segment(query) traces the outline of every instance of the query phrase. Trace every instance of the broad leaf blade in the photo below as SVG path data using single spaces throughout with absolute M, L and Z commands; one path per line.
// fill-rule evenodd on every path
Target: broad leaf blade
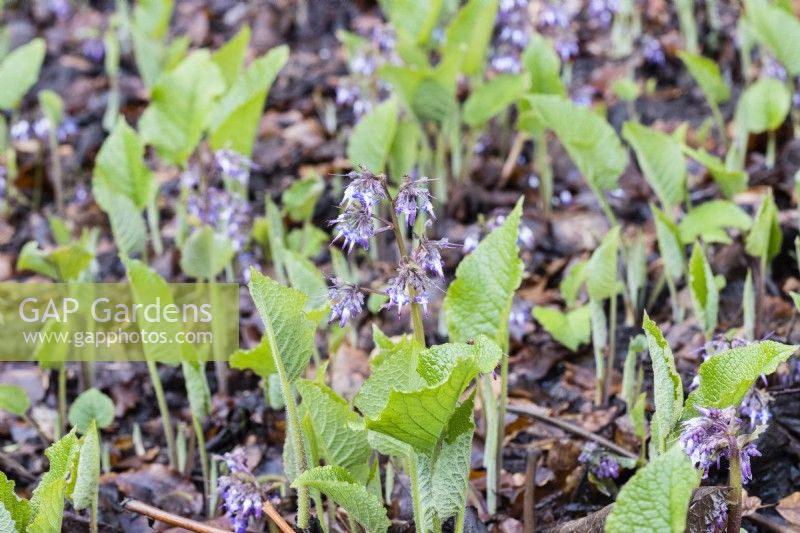
M 618 267 L 618 257 L 620 229 L 618 225 L 608 232 L 599 246 L 593 253 L 587 265 L 586 272 L 586 285 L 590 298 L 597 301 L 615 297 L 618 291 L 617 287 Z
M 716 62 L 703 56 L 683 51 L 679 51 L 678 55 L 700 87 L 707 100 L 715 104 L 720 104 L 726 101 L 730 98 L 730 90 L 722 77 L 718 66 Z
M 356 125 L 351 134 L 347 147 L 347 155 L 353 165 L 363 165 L 374 173 L 384 172 L 397 126 L 398 116 L 398 110 L 397 101 L 392 98 L 377 106 L 362 118 Z
M 0 384 L 0 409 L 7 411 L 17 416 L 22 416 L 26 414 L 30 406 L 30 401 L 28 396 L 24 389 L 18 385 L 8 384 Z
M 55 533 L 61 531 L 64 503 L 67 485 L 67 475 L 72 471 L 74 462 L 79 451 L 79 443 L 74 431 L 72 431 L 50 446 L 45 452 L 50 464 L 49 470 L 44 475 L 32 495 L 30 502 L 30 521 L 28 525 L 28 531 Z
M 517 244 L 518 228 L 522 213 L 522 198 L 502 225 L 484 238 L 475 250 L 461 261 L 456 271 L 456 278 L 449 286 L 444 304 L 450 338 L 454 341 L 467 341 L 482 333 L 493 339 L 501 348 L 508 349 L 508 321 L 514 293 L 521 283 L 523 268 L 522 262 L 519 258 Z
M 81 441 L 74 483 L 70 497 L 76 510 L 86 509 L 95 504 L 98 495 L 100 468 L 100 441 L 95 421 L 93 420 L 88 427 L 86 433 Z
M 679 446 L 673 446 L 667 454 L 662 455 L 637 472 L 623 487 L 605 524 L 605 531 L 609 533 L 626 533 L 630 531 L 660 533 L 683 533 L 685 529 L 687 512 L 693 490 L 699 485 L 700 477 L 683 451 Z
M 580 345 L 587 343 L 590 339 L 591 327 L 591 317 L 589 305 L 585 305 L 564 313 L 556 309 L 538 306 L 533 309 L 533 316 L 554 339 L 568 348 L 572 351 L 576 351 Z
M 11 519 L 14 524 L 6 523 L 9 531 L 15 531 L 21 533 L 25 531 L 30 515 L 30 505 L 29 501 L 18 497 L 14 491 L 15 486 L 15 482 L 8 479 L 4 473 L 0 471 L 0 503 L 7 514 L 5 519 Z
M 622 132 L 622 137 L 633 147 L 644 176 L 655 192 L 663 208 L 668 208 L 681 203 L 686 195 L 687 166 L 678 142 L 671 136 L 644 126 L 638 123 L 629 121 L 625 123 Z
M 791 107 L 792 95 L 782 82 L 773 78 L 761 78 L 745 89 L 737 103 L 736 114 L 737 124 L 741 124 L 750 133 L 758 134 L 777 129 L 784 121 Z
M 76 428 L 79 433 L 86 433 L 94 423 L 96 427 L 103 428 L 107 427 L 113 422 L 115 413 L 113 401 L 106 395 L 97 389 L 93 388 L 80 394 L 72 404 L 69 409 L 68 418 L 71 425 Z
M 660 254 L 664 262 L 664 267 L 668 275 L 674 280 L 681 278 L 686 270 L 684 250 L 681 242 L 679 229 L 666 214 L 665 214 L 654 205 L 650 205 L 654 216 L 657 240 Z
M 746 19 L 758 40 L 762 43 L 775 55 L 791 76 L 800 75 L 800 49 L 795 44 L 800 41 L 800 21 L 790 13 L 774 4 L 763 0 L 746 0 L 745 5 Z
M 654 379 L 654 394 L 655 412 L 652 419 L 653 447 L 657 453 L 665 453 L 667 437 L 680 418 L 683 406 L 683 389 L 681 379 L 675 367 L 674 357 L 670 347 L 657 325 L 644 313 L 643 326 L 647 338 Z
M 678 227 L 682 243 L 689 244 L 702 237 L 705 242 L 712 242 L 709 238 L 726 228 L 732 228 L 740 230 L 748 230 L 752 224 L 751 218 L 740 208 L 732 202 L 724 200 L 712 200 L 703 203 L 693 209 L 681 220 Z
M 28 43 L 15 49 L 4 58 L 0 64 L 0 80 L 4 80 L 0 86 L 0 108 L 8 110 L 14 110 L 18 108 L 24 96 L 36 82 L 46 53 L 46 45 L 44 40 L 40 38 L 35 38 Z
M 717 324 L 719 301 L 719 293 L 715 282 L 713 273 L 700 244 L 695 244 L 692 253 L 689 264 L 689 285 L 695 312 L 707 335 L 712 334 Z
M 493 117 L 501 112 L 517 100 L 524 90 L 526 85 L 526 78 L 521 75 L 500 75 L 476 88 L 466 101 L 463 110 L 463 121 L 472 128 L 478 128 L 483 126 Z
M 181 258 L 180 263 L 181 269 L 186 275 L 201 280 L 214 280 L 232 260 L 235 253 L 235 249 L 228 238 L 215 232 L 210 226 L 205 226 L 195 231 L 186 241 L 181 250 Z

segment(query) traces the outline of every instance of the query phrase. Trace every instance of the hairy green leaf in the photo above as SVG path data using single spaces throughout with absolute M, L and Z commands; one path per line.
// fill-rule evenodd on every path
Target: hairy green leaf
M 519 98 L 526 86 L 526 77 L 521 75 L 500 75 L 477 87 L 467 99 L 463 109 L 463 121 L 472 128 L 478 128 L 483 126 L 492 118 L 500 113 Z
M 289 57 L 289 50 L 287 46 L 280 46 L 271 50 L 265 55 L 257 59 L 241 74 L 228 91 L 221 99 L 209 117 L 209 143 L 213 150 L 228 148 L 249 157 L 252 153 L 253 145 L 268 92 L 278 73 L 282 69 Z
M 271 353 L 277 369 L 281 364 L 285 369 L 287 378 L 292 383 L 302 374 L 314 350 L 315 323 L 306 316 L 304 308 L 307 297 L 300 291 L 283 286 L 252 268 L 249 286 L 251 296 L 265 325 L 265 335 L 269 340 Z
M 745 249 L 748 254 L 765 262 L 769 262 L 777 256 L 780 251 L 783 237 L 778 219 L 778 210 L 770 191 L 762 200 L 756 213 L 752 228 L 747 237 Z
M 587 343 L 590 338 L 591 329 L 590 310 L 589 305 L 584 305 L 564 313 L 556 309 L 538 306 L 533 309 L 533 316 L 554 339 L 568 348 L 572 351 L 576 351 L 580 345 Z
M 701 55 L 691 53 L 684 51 L 679 51 L 678 55 L 685 65 L 692 76 L 700 87 L 706 99 L 713 104 L 720 104 L 726 101 L 730 98 L 730 89 L 722 77 L 718 66 L 716 62 Z
M 530 36 L 529 42 L 522 56 L 522 61 L 531 77 L 531 85 L 530 89 L 531 93 L 550 94 L 564 96 L 566 92 L 560 74 L 561 62 L 550 41 L 534 31 Z
M 761 376 L 773 373 L 780 363 L 784 362 L 796 352 L 797 346 L 787 345 L 772 341 L 764 341 L 730 349 L 714 355 L 702 363 L 698 372 L 700 382 L 699 387 L 689 394 L 683 413 L 683 420 L 697 416 L 696 406 L 725 408 L 731 406 L 738 406 L 755 381 Z
M 15 483 L 13 480 L 9 480 L 3 472 L 0 472 L 0 504 L 2 507 L 4 516 L 0 521 L 0 530 L 12 533 L 22 533 L 26 531 L 26 527 L 29 520 L 30 512 L 30 504 L 28 500 L 18 497 L 14 491 Z
M 305 380 L 298 380 L 297 386 L 303 401 L 300 407 L 302 413 L 309 416 L 315 434 L 320 456 L 327 464 L 339 466 L 347 470 L 359 482 L 366 483 L 369 472 L 369 459 L 372 451 L 367 439 L 367 431 L 363 427 L 363 422 L 360 416 L 352 410 L 346 401 L 325 385 Z M 355 428 L 360 425 L 360 429 Z
M 284 191 L 281 196 L 281 202 L 290 219 L 297 222 L 302 222 L 310 219 L 313 214 L 317 201 L 325 188 L 325 182 L 317 175 L 311 175 L 293 182 L 291 186 Z
M 663 259 L 665 271 L 673 280 L 681 278 L 686 270 L 684 251 L 681 241 L 678 226 L 673 223 L 671 219 L 654 205 L 651 204 L 651 211 L 653 212 L 656 230 L 656 234 L 660 253 Z
M 379 532 L 385 532 L 390 524 L 381 500 L 353 478 L 346 470 L 338 466 L 328 465 L 327 466 L 311 468 L 303 473 L 292 483 L 293 487 L 307 487 L 318 490 L 325 494 L 340 506 L 344 508 L 353 519 L 365 528 L 368 533 Z
M 192 53 L 175 68 L 161 75 L 152 90 L 150 103 L 140 119 L 139 126 L 143 138 L 147 143 L 155 146 L 160 156 L 169 162 L 178 165 L 184 165 L 200 140 L 217 97 L 224 91 L 225 83 L 219 69 L 212 60 L 207 50 L 199 50 Z
M 475 250 L 461 261 L 456 271 L 456 277 L 447 290 L 444 305 L 450 339 L 454 341 L 467 341 L 481 334 L 487 335 L 505 350 L 508 345 L 508 321 L 514 293 L 521 283 L 523 268 L 522 262 L 519 258 L 517 244 L 518 228 L 522 213 L 522 199 L 520 199 L 503 224 L 483 239 Z
M 261 378 L 265 379 L 270 375 L 276 373 L 275 365 L 269 345 L 268 339 L 265 335 L 258 345 L 248 350 L 240 349 L 231 354 L 229 361 L 231 368 L 240 369 L 250 369 Z
M 786 69 L 789 75 L 794 76 L 800 75 L 800 50 L 795 44 L 800 41 L 800 21 L 790 13 L 774 4 L 764 0 L 745 0 L 745 13 L 748 27 L 759 41 L 765 45 L 777 58 Z
M 710 200 L 699 205 L 688 213 L 680 222 L 678 226 L 681 242 L 688 245 L 701 237 L 704 242 L 720 242 L 730 245 L 732 241 L 724 231 L 725 227 L 744 231 L 750 229 L 752 221 L 745 211 L 732 202 L 725 200 Z
M 635 122 L 628 121 L 624 125 L 622 131 L 622 137 L 631 145 L 635 152 L 641 169 L 644 176 L 655 192 L 663 208 L 667 209 L 682 202 L 687 194 L 686 188 L 687 168 L 685 159 L 681 151 L 680 144 L 671 136 Z
M 210 226 L 204 225 L 203 227 L 194 231 L 184 243 L 181 249 L 181 258 L 180 263 L 181 269 L 186 275 L 201 280 L 214 280 L 232 260 L 235 253 L 233 246 L 228 238 L 215 232 Z
M 757 134 L 777 129 L 785 120 L 791 106 L 792 95 L 783 82 L 773 78 L 761 78 L 745 89 L 737 103 L 736 114 L 736 119 L 748 132 Z
M 47 533 L 57 533 L 61 531 L 64 503 L 67 486 L 67 476 L 72 470 L 79 451 L 79 443 L 74 430 L 49 447 L 45 452 L 50 464 L 49 470 L 44 474 L 32 495 L 30 502 L 30 518 L 27 531 Z
M 719 292 L 715 282 L 714 276 L 701 245 L 697 242 L 693 248 L 689 263 L 688 274 L 688 281 L 695 313 L 707 335 L 711 335 L 716 328 L 717 324 L 719 303 Z
M 72 484 L 70 498 L 76 510 L 86 509 L 96 503 L 99 489 L 100 461 L 100 441 L 95 420 L 92 420 L 80 442 L 80 449 L 78 459 L 73 478 L 70 482 Z
M 605 119 L 589 109 L 583 108 L 560 96 L 548 95 L 533 95 L 526 98 L 544 126 L 554 132 L 564 146 L 573 161 L 585 178 L 593 188 L 600 190 L 615 188 L 621 175 L 628 163 L 628 155 L 615 131 Z
M 691 463 L 689 459 L 679 446 L 673 446 L 670 451 L 660 456 L 638 471 L 622 488 L 606 521 L 605 528 L 606 533 L 626 533 L 632 531 L 644 533 L 684 533 L 688 508 L 693 491 L 700 484 L 700 476 Z
M 643 328 L 646 334 L 654 379 L 654 396 L 655 410 L 651 423 L 653 438 L 652 446 L 657 454 L 665 453 L 667 446 L 667 437 L 680 418 L 683 406 L 683 391 L 682 382 L 675 366 L 674 356 L 668 343 L 657 326 L 645 312 L 643 320 Z
M 559 285 L 559 289 L 568 309 L 573 308 L 576 304 L 579 292 L 586 278 L 586 269 L 588 262 L 587 260 L 582 260 L 575 263 L 564 276 Z
M 308 298 L 306 302 L 306 312 L 326 306 L 327 300 L 328 287 L 324 278 L 313 262 L 294 251 L 286 250 L 283 256 L 285 262 L 290 285 L 304 293 Z
M 17 48 L 4 57 L 0 63 L 0 80 L 4 80 L 0 86 L 0 108 L 8 110 L 14 110 L 18 108 L 24 96 L 36 82 L 46 53 L 46 45 L 44 39 L 36 38 L 26 44 Z
M 466 4 L 456 15 L 446 29 L 444 48 L 442 53 L 444 57 L 459 57 L 460 71 L 467 75 L 477 75 L 482 71 L 487 51 L 494 27 L 495 18 L 498 8 L 498 0 L 469 0 Z
M 27 412 L 30 406 L 30 400 L 25 390 L 20 386 L 12 384 L 0 384 L 0 408 L 17 416 L 24 416 Z
M 594 251 L 587 265 L 586 272 L 586 285 L 590 298 L 597 301 L 615 297 L 618 292 L 617 278 L 618 274 L 618 254 L 620 238 L 620 226 L 615 226 L 606 235 L 601 243 Z
M 94 387 L 80 394 L 71 405 L 69 410 L 68 417 L 70 424 L 74 427 L 81 433 L 86 433 L 94 420 L 98 428 L 104 428 L 109 426 L 114 420 L 114 405 L 112 399 Z
M 396 99 L 392 98 L 377 106 L 361 118 L 352 131 L 347 147 L 347 156 L 354 165 L 363 165 L 371 171 L 378 173 L 384 171 L 397 127 L 399 110 Z

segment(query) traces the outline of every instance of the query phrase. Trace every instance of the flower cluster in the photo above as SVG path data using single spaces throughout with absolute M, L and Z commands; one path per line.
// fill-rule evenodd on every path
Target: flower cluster
M 24 119 L 17 122 L 10 127 L 10 134 L 13 141 L 27 141 L 35 138 L 43 141 L 47 140 L 50 129 L 50 123 L 47 118 L 43 117 L 32 123 Z M 78 128 L 75 120 L 66 116 L 61 125 L 56 129 L 56 137 L 59 142 L 64 142 L 71 136 L 78 132 Z
M 385 177 L 376 175 L 363 167 L 358 171 L 352 171 L 347 175 L 351 180 L 344 192 L 344 196 L 340 205 L 343 209 L 339 216 L 329 223 L 335 227 L 336 235 L 333 242 L 341 239 L 349 254 L 357 244 L 365 249 L 369 248 L 369 241 L 375 234 L 388 228 L 376 228 L 373 218 L 372 207 L 386 197 Z
M 754 443 L 760 433 L 760 428 L 747 435 L 740 435 L 742 427 L 742 420 L 736 416 L 736 408 L 728 407 L 723 409 L 696 407 L 701 416 L 687 420 L 683 425 L 679 441 L 685 451 L 694 465 L 704 469 L 704 479 L 713 463 L 718 467 L 721 459 L 730 459 L 731 449 L 738 449 L 741 467 L 742 483 L 748 483 L 752 477 L 750 458 L 761 455 Z
M 583 448 L 578 461 L 587 466 L 592 474 L 599 479 L 616 479 L 620 473 L 620 466 L 616 459 L 610 454 L 599 448 L 596 442 L 588 442 Z
M 745 396 L 740 405 L 738 412 L 739 416 L 749 421 L 751 431 L 758 426 L 767 424 L 772 417 L 769 404 L 773 397 L 765 390 L 761 389 L 754 386 Z
M 428 189 L 420 185 L 431 181 L 426 176 L 418 180 L 414 180 L 407 176 L 400 187 L 394 203 L 395 211 L 398 216 L 404 216 L 408 225 L 413 226 L 415 222 L 418 211 L 425 211 L 431 219 L 435 220 L 435 216 L 432 201 L 432 197 Z
M 587 14 L 593 19 L 597 20 L 602 26 L 607 27 L 611 24 L 614 16 L 619 10 L 620 6 L 618 0 L 589 0 L 587 10 Z
M 548 0 L 540 8 L 536 25 L 538 30 L 552 39 L 555 50 L 563 61 L 567 61 L 577 56 L 579 52 L 579 44 L 571 23 L 577 14 L 564 3 Z
M 423 306 L 426 312 L 429 299 L 427 291 L 430 284 L 430 281 L 424 270 L 412 259 L 406 258 L 402 258 L 400 264 L 397 269 L 397 275 L 389 280 L 386 287 L 385 292 L 389 299 L 384 308 L 396 307 L 399 314 L 404 306 L 413 302 Z
M 643 35 L 640 42 L 642 53 L 645 63 L 656 66 L 663 66 L 666 62 L 666 57 L 660 41 L 656 38 L 649 35 Z
M 356 285 L 348 284 L 337 278 L 333 278 L 332 285 L 328 291 L 328 297 L 331 302 L 331 315 L 329 321 L 330 324 L 338 318 L 340 327 L 344 327 L 351 318 L 359 314 L 362 310 L 364 302 L 364 296 L 361 291 Z
M 236 533 L 246 533 L 250 517 L 257 520 L 261 518 L 264 498 L 264 491 L 259 485 L 255 477 L 246 464 L 244 451 L 239 448 L 230 453 L 226 453 L 223 457 L 229 469 L 229 475 L 219 477 L 218 486 L 218 491 L 221 496 L 226 513 L 231 521 L 233 529 Z
M 492 47 L 492 54 L 490 60 L 490 64 L 495 72 L 517 74 L 522 70 L 521 57 L 530 39 L 531 27 L 528 9 L 528 0 L 501 0 L 496 19 Z
M 232 150 L 226 149 L 219 149 L 214 154 L 214 159 L 217 169 L 221 172 L 224 177 L 230 178 L 244 185 L 247 183 L 251 169 L 255 168 L 254 162 L 248 158 Z
M 205 192 L 192 190 L 187 198 L 187 214 L 195 219 L 197 223 L 208 225 L 225 235 L 231 242 L 236 251 L 242 250 L 246 243 L 252 219 L 251 208 L 246 198 L 237 192 L 217 187 L 207 187 Z

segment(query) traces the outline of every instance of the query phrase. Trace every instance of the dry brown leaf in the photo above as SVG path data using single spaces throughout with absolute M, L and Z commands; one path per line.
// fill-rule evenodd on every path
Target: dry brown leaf
M 778 512 L 786 521 L 795 526 L 800 526 L 800 492 L 795 492 L 790 495 L 781 499 L 776 507 Z

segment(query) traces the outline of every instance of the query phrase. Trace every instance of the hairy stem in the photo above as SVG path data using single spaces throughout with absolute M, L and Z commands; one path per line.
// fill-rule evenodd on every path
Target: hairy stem
M 205 439 L 201 422 L 198 416 L 192 415 L 192 422 L 196 437 L 204 490 L 204 503 L 206 506 L 207 512 L 211 512 L 210 503 L 210 488 L 209 465 Z
M 609 328 L 608 350 L 606 354 L 605 374 L 604 378 L 603 397 L 603 405 L 608 404 L 611 387 L 611 378 L 613 370 L 614 361 L 616 356 L 616 333 L 617 311 L 617 296 L 612 296 L 610 300 L 609 319 Z
M 775 130 L 769 130 L 768 133 L 768 141 L 766 155 L 766 159 L 765 164 L 768 169 L 772 169 L 775 165 L 776 153 L 776 139 Z
M 412 502 L 415 525 L 417 531 L 425 531 L 425 519 L 421 494 L 420 488 L 419 471 L 416 457 L 412 455 L 408 459 L 407 464 L 408 474 L 410 479 Z
M 534 157 L 535 167 L 539 174 L 542 208 L 546 216 L 550 216 L 553 196 L 553 172 L 549 156 L 547 144 L 547 134 L 543 131 L 534 138 Z
M 742 509 L 742 481 L 740 455 L 737 441 L 735 436 L 729 436 L 729 443 L 730 456 L 729 463 L 729 483 L 731 490 L 728 499 L 728 510 L 727 533 L 739 533 L 741 527 Z
M 60 438 L 62 432 L 66 426 L 67 418 L 67 405 L 66 392 L 67 382 L 66 363 L 62 362 L 58 369 L 58 389 L 57 393 L 58 397 L 58 405 L 59 423 L 56 428 L 56 441 Z
M 486 495 L 487 512 L 491 515 L 495 514 L 497 510 L 498 464 L 496 460 L 498 444 L 497 438 L 499 434 L 497 401 L 492 390 L 492 376 L 485 375 L 481 377 L 480 386 L 481 401 L 485 422 L 485 432 L 484 465 L 487 470 Z
M 154 361 L 148 360 L 147 365 L 148 370 L 157 400 L 157 404 L 160 412 L 167 447 L 168 457 L 170 468 L 175 469 L 177 466 L 177 455 L 174 434 L 162 384 L 158 372 L 157 366 Z
M 148 203 L 147 208 L 148 226 L 149 224 L 152 235 L 154 251 L 157 256 L 162 255 L 164 250 L 163 243 L 160 232 L 160 218 L 156 203 L 156 199 Z

